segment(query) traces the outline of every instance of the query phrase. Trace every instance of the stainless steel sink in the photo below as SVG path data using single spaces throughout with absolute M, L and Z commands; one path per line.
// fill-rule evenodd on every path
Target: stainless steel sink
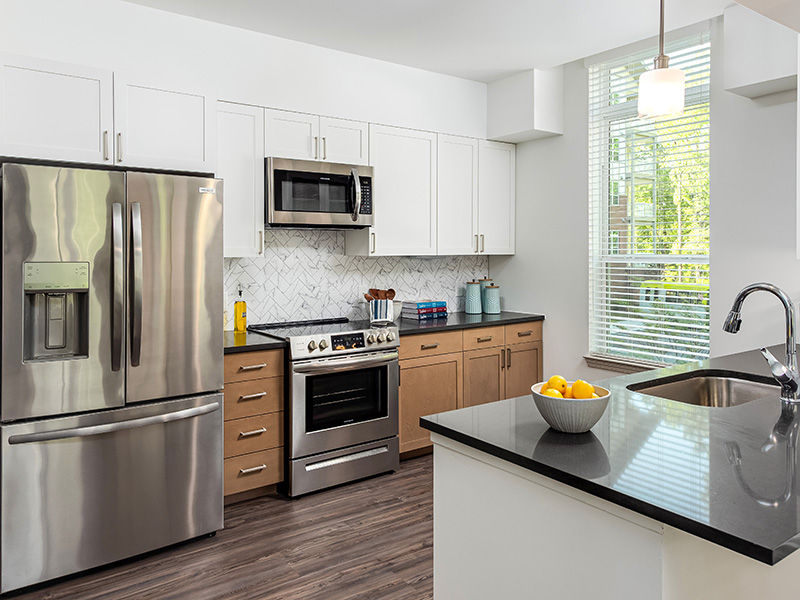
M 780 388 L 773 380 L 753 375 L 710 370 L 702 370 L 628 385 L 628 389 L 649 395 L 694 405 L 719 408 L 735 406 L 767 397 L 780 398 Z

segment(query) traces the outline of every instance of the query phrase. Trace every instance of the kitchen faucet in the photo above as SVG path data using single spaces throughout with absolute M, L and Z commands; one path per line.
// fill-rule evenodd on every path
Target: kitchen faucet
M 741 325 L 741 309 L 745 298 L 755 291 L 766 291 L 775 295 L 782 303 L 785 311 L 786 327 L 786 338 L 785 342 L 786 360 L 785 364 L 780 363 L 775 356 L 763 347 L 759 350 L 767 361 L 773 376 L 781 384 L 781 398 L 791 402 L 798 402 L 798 389 L 800 382 L 800 374 L 798 370 L 795 331 L 795 310 L 793 302 L 783 290 L 771 284 L 762 282 L 749 285 L 742 289 L 735 298 L 733 305 L 723 325 L 723 330 L 730 333 L 737 333 Z

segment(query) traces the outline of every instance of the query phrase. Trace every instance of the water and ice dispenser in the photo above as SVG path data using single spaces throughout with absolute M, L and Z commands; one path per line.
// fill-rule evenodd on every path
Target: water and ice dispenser
M 24 303 L 24 340 L 23 359 L 27 361 L 84 358 L 88 356 L 89 298 L 89 278 L 90 266 L 88 262 L 25 262 L 23 275 Z

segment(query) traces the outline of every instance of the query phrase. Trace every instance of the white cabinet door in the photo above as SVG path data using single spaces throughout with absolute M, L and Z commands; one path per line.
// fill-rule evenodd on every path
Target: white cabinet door
M 375 215 L 375 225 L 372 229 L 374 255 L 436 255 L 436 206 L 437 138 L 436 133 L 370 124 L 370 151 L 374 173 L 373 199 Z
M 115 74 L 114 83 L 115 135 L 115 162 L 124 165 L 150 168 L 205 172 L 213 172 L 216 155 L 215 145 L 216 123 L 215 113 L 216 103 L 210 94 L 199 92 L 177 91 L 137 81 Z
M 319 128 L 319 117 L 315 115 L 272 109 L 265 109 L 265 156 L 293 159 L 308 160 L 318 160 L 320 155 Z
M 368 123 L 327 117 L 320 117 L 320 127 L 319 131 L 321 150 L 321 159 L 329 162 L 359 165 L 369 165 L 369 130 Z
M 515 250 L 515 148 L 513 144 L 486 141 L 482 140 L 479 143 L 479 184 L 478 207 L 478 227 L 480 251 L 485 254 L 513 254 Z
M 264 108 L 221 102 L 217 103 L 217 176 L 224 180 L 224 224 L 223 237 L 225 257 L 244 257 L 260 255 L 263 250 L 264 204 Z
M 111 162 L 110 138 L 113 126 L 113 73 L 108 71 L 36 59 L 12 56 L 1 56 L 0 61 L 0 155 L 96 163 Z
M 437 239 L 439 255 L 464 255 L 479 252 L 477 224 L 478 218 L 478 140 L 473 138 L 451 136 L 439 134 L 438 139 L 438 178 Z

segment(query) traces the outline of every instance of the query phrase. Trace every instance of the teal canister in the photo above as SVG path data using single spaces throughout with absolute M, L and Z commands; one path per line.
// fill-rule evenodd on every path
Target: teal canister
M 486 303 L 485 291 L 487 286 L 493 284 L 493 280 L 490 278 L 483 278 L 478 280 L 480 284 L 480 289 L 482 306 L 485 307 Z
M 500 287 L 492 284 L 485 287 L 485 301 L 483 305 L 483 312 L 487 314 L 498 314 L 501 312 L 500 307 Z
M 482 310 L 481 295 L 481 287 L 479 282 L 475 281 L 466 282 L 465 312 L 468 314 L 481 314 Z

